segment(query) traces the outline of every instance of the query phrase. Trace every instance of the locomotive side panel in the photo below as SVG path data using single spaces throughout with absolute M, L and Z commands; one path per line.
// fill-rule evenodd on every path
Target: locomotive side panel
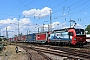
M 69 40 L 68 32 L 54 32 L 56 33 L 51 33 L 49 38 L 51 42 L 69 42 L 67 41 L 72 39 L 71 35 Z

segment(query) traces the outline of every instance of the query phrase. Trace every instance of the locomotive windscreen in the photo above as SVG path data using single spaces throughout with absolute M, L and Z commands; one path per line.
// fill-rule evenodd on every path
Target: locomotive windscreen
M 77 35 L 84 35 L 84 29 L 75 29 Z

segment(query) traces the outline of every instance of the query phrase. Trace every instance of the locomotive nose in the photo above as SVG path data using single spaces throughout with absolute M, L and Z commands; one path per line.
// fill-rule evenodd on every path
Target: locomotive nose
M 79 42 L 85 42 L 86 40 L 86 36 L 84 35 L 76 35 L 76 40 Z
M 76 37 L 76 41 L 77 43 L 76 42 L 77 45 L 86 44 L 86 35 L 77 35 Z

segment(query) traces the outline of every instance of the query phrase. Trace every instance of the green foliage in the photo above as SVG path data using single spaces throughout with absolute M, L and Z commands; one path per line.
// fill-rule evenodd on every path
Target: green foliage
M 5 41 L 8 39 L 4 38 L 2 39 Z
M 88 31 L 87 34 L 90 34 L 90 25 L 88 25 L 85 30 L 86 31 Z

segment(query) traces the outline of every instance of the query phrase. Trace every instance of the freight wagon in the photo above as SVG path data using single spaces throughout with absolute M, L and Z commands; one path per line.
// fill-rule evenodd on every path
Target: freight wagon
M 42 33 L 36 33 L 36 42 L 39 43 L 46 43 L 48 39 L 48 32 L 44 32 Z
M 18 38 L 17 37 L 13 37 L 13 40 L 12 41 L 16 42 Z
M 8 41 L 13 42 L 25 42 L 26 40 L 26 35 L 21 35 L 23 36 L 19 36 L 13 37 L 8 39 Z
M 17 37 L 12 37 L 14 38 L 9 38 L 8 41 L 11 42 L 16 42 L 17 41 Z
M 34 33 L 32 34 L 27 34 L 26 37 L 26 42 L 31 42 L 35 43 L 36 41 L 36 34 Z
M 14 38 L 9 38 L 8 40 L 10 43 L 13 39 Z
M 16 38 L 19 43 L 21 40 L 21 36 L 17 36 L 17 38 Z
M 26 42 L 26 35 L 22 35 L 21 38 L 21 42 Z
M 44 33 L 39 33 L 27 34 L 26 37 L 26 42 L 37 43 L 46 43 L 48 38 L 48 32 L 42 32 Z

